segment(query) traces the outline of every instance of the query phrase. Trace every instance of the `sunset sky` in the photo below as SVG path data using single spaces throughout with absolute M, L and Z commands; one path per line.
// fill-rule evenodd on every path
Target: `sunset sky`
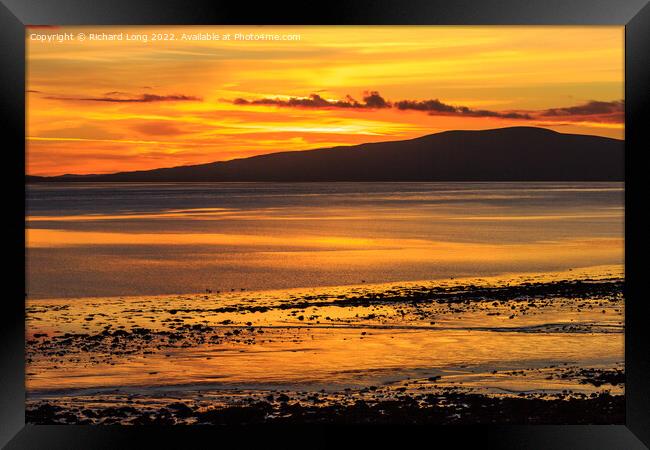
M 230 27 L 27 27 L 27 173 L 34 175 L 104 173 L 212 162 L 272 152 L 411 138 L 452 129 L 485 129 L 512 126 L 541 126 L 564 132 L 623 138 L 624 58 L 624 27 Z M 90 33 L 148 34 L 148 41 L 90 41 Z M 235 34 L 301 35 L 299 40 L 259 41 L 232 40 Z M 182 34 L 208 33 L 231 34 L 231 41 L 181 40 Z M 36 40 L 63 33 L 72 33 L 73 39 L 61 42 Z M 151 33 L 174 33 L 175 41 L 151 41 Z

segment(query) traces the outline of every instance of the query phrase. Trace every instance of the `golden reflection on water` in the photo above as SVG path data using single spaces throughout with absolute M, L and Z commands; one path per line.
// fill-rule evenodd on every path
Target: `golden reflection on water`
M 429 241 L 422 239 L 368 238 L 348 236 L 321 236 L 299 235 L 292 236 L 214 233 L 133 233 L 38 229 L 28 229 L 26 240 L 28 248 L 58 248 L 80 246 L 174 246 L 201 246 L 203 252 L 227 250 L 235 259 L 250 268 L 271 266 L 277 269 L 297 269 L 340 266 L 355 267 L 444 262 L 448 263 L 479 264 L 505 263 L 519 265 L 552 262 L 558 266 L 582 266 L 623 261 L 624 242 L 622 238 L 601 238 L 571 239 L 525 243 L 478 243 Z M 157 261 L 157 264 L 175 264 L 171 261 Z M 236 252 L 247 253 L 237 259 Z
M 209 183 L 205 184 L 174 184 L 84 185 L 31 187 L 26 231 L 28 295 L 33 298 L 168 294 L 244 288 L 248 290 L 356 284 L 363 280 L 370 283 L 492 275 L 507 272 L 542 272 L 624 262 L 623 184 L 616 183 L 321 183 L 315 184 Z
M 412 375 L 425 368 L 431 373 L 469 367 L 492 366 L 501 368 L 525 364 L 530 368 L 548 366 L 549 362 L 572 361 L 587 365 L 612 364 L 622 360 L 623 334 L 580 335 L 473 332 L 449 330 L 435 332 L 418 330 L 372 330 L 363 336 L 361 330 L 306 330 L 302 332 L 277 331 L 276 340 L 253 346 L 237 345 L 216 347 L 204 346 L 158 352 L 152 355 L 127 357 L 115 365 L 103 364 L 97 366 L 78 364 L 48 369 L 27 378 L 27 390 L 74 388 L 78 389 L 107 386 L 140 386 L 147 388 L 164 385 L 206 385 L 217 382 L 228 385 L 259 385 L 270 384 L 290 386 L 300 384 L 315 384 L 333 387 L 380 384 Z M 40 369 L 38 362 L 28 370 Z
M 526 299 L 494 304 L 491 300 L 476 308 L 470 306 L 461 312 L 451 311 L 447 303 L 430 302 L 427 317 L 420 317 L 404 303 L 369 306 L 313 306 L 284 309 L 272 307 L 302 299 L 337 299 L 344 295 L 390 292 L 399 287 L 413 289 L 474 285 L 486 287 L 574 279 L 606 280 L 623 276 L 623 266 L 613 265 L 554 273 L 530 274 L 511 274 L 495 277 L 420 282 L 252 292 L 216 293 L 182 296 L 88 298 L 82 299 L 28 300 L 28 341 L 36 334 L 99 333 L 109 325 L 115 330 L 145 328 L 157 331 L 173 330 L 173 324 L 212 326 L 221 336 L 234 330 L 242 331 L 235 341 L 209 342 L 156 349 L 156 340 L 151 342 L 149 355 L 139 352 L 112 355 L 103 363 L 101 353 L 82 353 L 63 362 L 54 362 L 48 357 L 36 354 L 28 365 L 27 389 L 31 391 L 46 391 L 54 389 L 92 389 L 130 386 L 144 389 L 213 386 L 324 386 L 336 388 L 381 384 L 410 377 L 426 377 L 435 374 L 461 378 L 471 385 L 487 388 L 497 386 L 501 389 L 531 388 L 530 382 L 540 389 L 566 388 L 570 383 L 530 378 L 526 380 L 489 375 L 494 367 L 500 370 L 519 367 L 543 369 L 555 364 L 572 364 L 584 367 L 612 366 L 622 362 L 624 355 L 623 312 L 621 304 L 600 299 L 558 300 L 531 308 Z M 214 308 L 246 305 L 271 307 L 255 312 L 216 312 Z M 562 326 L 589 326 L 586 332 L 561 332 Z M 528 331 L 550 324 L 551 328 L 541 332 Z M 509 318 L 514 308 L 527 311 Z M 576 386 L 588 392 L 591 386 Z
M 317 211 L 318 215 L 309 215 L 309 211 L 298 211 L 279 208 L 266 208 L 261 211 L 242 211 L 237 209 L 223 208 L 198 208 L 183 210 L 170 210 L 163 212 L 140 213 L 60 215 L 54 216 L 31 215 L 26 218 L 28 223 L 51 222 L 89 222 L 164 219 L 221 220 L 237 219 L 242 220 L 266 220 L 270 221 L 287 220 L 329 221 L 334 220 L 369 220 L 369 217 L 396 220 L 419 219 L 461 221 L 545 221 L 568 220 L 611 219 L 619 218 L 621 214 L 619 209 L 611 209 L 610 212 L 596 211 L 579 213 L 549 214 L 529 214 L 525 215 L 509 214 L 496 215 L 484 214 L 474 215 L 470 214 L 458 215 L 439 213 L 408 211 L 397 211 L 388 208 L 384 209 L 375 207 L 371 211 L 355 212 L 343 209 L 330 208 Z

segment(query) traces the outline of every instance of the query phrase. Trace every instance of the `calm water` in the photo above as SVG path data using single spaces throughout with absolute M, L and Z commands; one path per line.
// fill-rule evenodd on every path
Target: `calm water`
M 43 298 L 187 293 L 211 290 L 270 289 L 493 275 L 510 272 L 534 272 L 623 263 L 624 187 L 622 183 L 326 183 L 302 184 L 255 183 L 175 184 L 52 184 L 27 187 L 27 289 L 30 298 Z

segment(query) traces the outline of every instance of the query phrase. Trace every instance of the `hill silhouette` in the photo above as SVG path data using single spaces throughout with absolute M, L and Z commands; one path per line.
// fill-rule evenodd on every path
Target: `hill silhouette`
M 270 181 L 285 182 L 320 181 L 624 181 L 624 141 L 596 136 L 567 134 L 536 127 L 511 127 L 476 131 L 448 131 L 408 140 L 375 143 L 300 151 L 281 152 L 228 161 L 150 170 L 96 175 L 65 175 L 54 177 L 27 177 L 28 182 L 149 182 Z

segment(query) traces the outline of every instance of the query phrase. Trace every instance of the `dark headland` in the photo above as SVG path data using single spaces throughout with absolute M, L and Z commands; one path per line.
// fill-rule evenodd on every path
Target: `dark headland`
M 279 182 L 366 181 L 624 181 L 624 141 L 596 136 L 567 134 L 536 127 L 511 127 L 478 131 L 448 131 L 408 140 L 374 143 L 300 151 L 280 152 L 222 162 L 108 174 L 66 175 L 51 177 L 26 176 L 28 182 Z

